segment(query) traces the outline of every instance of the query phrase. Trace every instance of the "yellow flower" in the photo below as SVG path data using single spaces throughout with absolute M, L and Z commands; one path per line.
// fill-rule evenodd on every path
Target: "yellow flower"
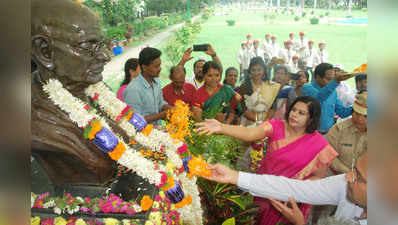
M 87 225 L 85 221 L 82 219 L 80 218 L 75 221 L 75 225 Z
M 165 193 L 162 191 L 160 191 L 159 194 L 161 198 L 165 198 Z
M 111 218 L 107 218 L 103 219 L 104 224 L 107 225 L 119 225 L 119 221 L 117 219 Z
M 67 223 L 67 221 L 62 217 L 56 217 L 54 221 L 54 224 L 57 225 L 66 225 Z
M 31 225 L 40 225 L 40 217 L 36 216 L 37 217 L 31 218 Z

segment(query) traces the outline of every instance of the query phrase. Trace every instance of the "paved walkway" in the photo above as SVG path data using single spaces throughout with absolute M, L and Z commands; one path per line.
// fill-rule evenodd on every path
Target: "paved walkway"
M 164 40 L 171 35 L 173 31 L 183 26 L 185 23 L 184 21 L 183 23 L 175 25 L 163 32 L 156 34 L 152 39 L 145 41 L 139 45 L 134 47 L 125 47 L 122 54 L 114 57 L 112 57 L 111 61 L 105 65 L 104 70 L 102 74 L 104 80 L 106 80 L 113 76 L 118 77 L 124 77 L 124 65 L 126 61 L 130 58 L 138 58 L 139 53 L 141 49 L 147 46 L 154 46 L 158 44 Z M 192 18 L 193 22 L 202 15 L 200 14 Z

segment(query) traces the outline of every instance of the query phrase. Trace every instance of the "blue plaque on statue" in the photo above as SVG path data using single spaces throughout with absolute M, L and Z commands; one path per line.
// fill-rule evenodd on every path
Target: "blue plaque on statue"
M 173 187 L 165 192 L 166 195 L 169 200 L 174 204 L 179 202 L 183 200 L 184 198 L 184 193 L 179 184 L 179 183 L 176 182 L 174 187 Z
M 118 143 L 118 138 L 108 129 L 103 127 L 96 135 L 94 140 L 94 144 L 104 152 L 107 153 L 111 152 L 116 146 Z
M 146 127 L 147 123 L 143 116 L 142 116 L 139 114 L 134 112 L 130 120 L 128 121 L 133 125 L 134 125 L 137 130 L 140 131 Z

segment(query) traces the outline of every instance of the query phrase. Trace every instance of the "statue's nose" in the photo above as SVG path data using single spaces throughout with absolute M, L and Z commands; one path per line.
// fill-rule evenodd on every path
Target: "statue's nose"
M 102 50 L 103 51 L 99 51 L 96 56 L 96 58 L 102 61 L 109 62 L 111 59 L 109 55 L 106 51 Z

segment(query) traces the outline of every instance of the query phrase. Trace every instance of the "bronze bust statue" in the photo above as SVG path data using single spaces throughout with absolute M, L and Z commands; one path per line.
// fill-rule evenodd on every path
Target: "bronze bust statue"
M 92 84 L 102 81 L 102 73 L 104 66 L 110 59 L 103 47 L 103 38 L 98 16 L 85 6 L 80 5 L 69 0 L 32 0 L 31 9 L 31 54 L 34 71 L 32 71 L 31 96 L 31 142 L 32 154 L 44 168 L 54 184 L 59 185 L 77 185 L 81 184 L 100 185 L 112 176 L 116 168 L 115 163 L 105 154 L 98 149 L 92 142 L 83 138 L 83 130 L 71 121 L 66 113 L 51 102 L 47 95 L 42 89 L 42 84 L 51 78 L 58 79 L 68 91 L 85 102 L 89 103 L 89 99 L 84 95 L 84 89 Z M 115 124 L 108 121 L 110 125 Z

